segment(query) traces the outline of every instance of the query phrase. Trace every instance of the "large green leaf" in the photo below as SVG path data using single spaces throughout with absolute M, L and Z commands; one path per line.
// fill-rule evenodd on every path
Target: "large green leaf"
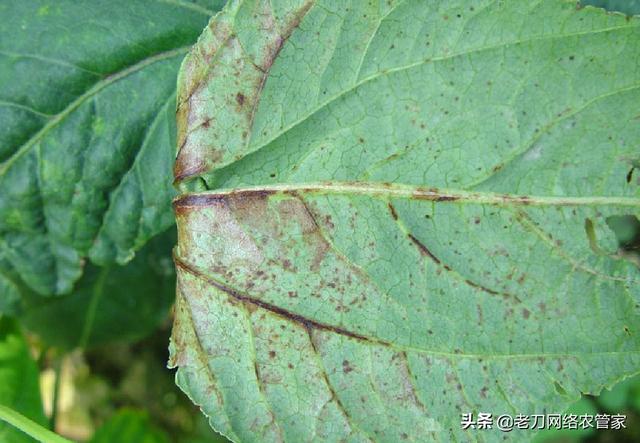
M 15 321 L 4 317 L 0 317 L 0 405 L 9 407 L 41 425 L 47 425 L 41 402 L 38 377 L 38 369 L 30 354 L 29 349 Z M 14 443 L 35 441 L 21 431 L 0 420 L 0 442 Z
M 640 137 L 640 20 L 567 1 L 372 1 L 236 1 L 213 19 L 180 69 L 178 97 L 178 157 L 174 173 L 184 190 L 219 189 L 182 194 L 174 203 L 178 222 L 178 295 L 170 364 L 178 368 L 177 383 L 210 418 L 212 426 L 235 441 L 408 441 L 529 440 L 533 431 L 461 430 L 461 412 L 522 413 L 561 412 L 584 393 L 593 393 L 640 369 L 640 277 L 636 252 L 609 227 L 610 221 L 640 216 L 640 193 L 635 165 Z
M 0 252 L 28 285 L 41 294 L 67 293 L 81 274 L 85 256 L 97 263 L 126 262 L 148 239 L 173 224 L 169 203 L 174 194 L 171 185 L 171 163 L 175 134 L 175 76 L 181 60 L 221 0 L 145 0 L 133 1 L 11 0 L 0 3 L 0 81 L 3 85 L 0 102 Z
M 76 284 L 72 293 L 58 297 L 43 297 L 28 291 L 22 291 L 22 301 L 19 316 L 21 322 L 27 329 L 38 334 L 45 343 L 67 349 L 78 347 L 85 348 L 119 340 L 134 341 L 146 336 L 167 320 L 175 292 L 175 274 L 171 265 L 171 249 L 175 241 L 175 231 L 171 230 L 165 234 L 157 236 L 141 249 L 133 260 L 125 266 L 98 267 L 88 264 L 80 281 Z

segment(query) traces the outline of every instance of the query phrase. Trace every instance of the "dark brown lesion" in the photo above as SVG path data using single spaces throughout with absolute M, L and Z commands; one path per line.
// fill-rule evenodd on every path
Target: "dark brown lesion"
M 441 264 L 441 260 L 433 254 L 427 246 L 410 233 L 407 233 L 408 237 L 412 242 L 413 244 L 417 246 L 420 251 L 422 255 L 429 257 L 432 260 L 437 264 Z
M 246 98 L 244 94 L 240 92 L 238 92 L 235 97 L 237 105 L 241 107 L 243 106 Z
M 407 235 L 413 244 L 417 246 L 423 256 L 428 257 L 438 265 L 443 267 L 447 272 L 453 272 L 452 267 L 445 263 L 439 258 L 422 242 L 409 232 Z M 506 299 L 510 299 L 520 303 L 521 301 L 515 294 L 504 292 L 494 290 L 481 284 L 465 278 L 462 281 L 473 288 L 487 293 L 491 295 L 496 295 L 501 296 Z
M 263 309 L 286 320 L 296 323 L 309 330 L 320 330 L 332 332 L 340 335 L 359 340 L 364 342 L 373 343 L 384 346 L 391 346 L 391 344 L 378 338 L 366 336 L 346 329 L 341 327 L 324 323 L 318 321 L 293 312 L 273 304 L 250 296 L 226 285 L 208 276 L 202 271 L 191 265 L 183 260 L 174 253 L 174 261 L 177 268 L 205 281 L 212 286 L 223 292 L 237 302 L 239 302 L 252 309 L 259 308 Z
M 388 202 L 387 205 L 393 219 L 397 221 L 398 219 L 398 215 L 395 208 L 392 203 Z
M 412 195 L 412 199 L 425 201 L 442 202 L 454 202 L 460 199 L 460 196 L 444 194 L 441 189 L 435 188 L 417 188 Z
M 300 7 L 291 11 L 275 28 L 272 34 L 266 34 L 269 41 L 257 60 L 250 56 L 243 50 L 238 36 L 232 27 L 225 26 L 215 19 L 211 21 L 207 30 L 214 36 L 217 44 L 213 47 L 206 47 L 201 44 L 195 46 L 182 69 L 184 74 L 177 103 L 178 139 L 179 148 L 174 170 L 174 184 L 194 176 L 199 176 L 215 167 L 222 162 L 223 158 L 212 158 L 216 151 L 227 152 L 208 146 L 197 146 L 194 150 L 205 151 L 206 158 L 199 160 L 204 164 L 196 168 L 186 164 L 193 161 L 189 158 L 194 155 L 188 140 L 188 133 L 194 129 L 189 122 L 196 111 L 193 99 L 210 78 L 217 74 L 211 72 L 216 65 L 216 55 L 237 44 L 245 54 L 237 59 L 247 62 L 248 69 L 245 73 L 252 77 L 250 89 L 233 93 L 229 104 L 236 107 L 236 112 L 244 116 L 241 131 L 243 141 L 249 140 L 251 132 L 263 89 L 272 66 L 286 42 L 316 1 L 308 0 Z M 214 114 L 195 124 L 199 128 L 209 129 Z M 238 153 L 240 158 L 245 154 L 241 149 Z M 277 20 L 272 11 L 270 19 Z M 241 72 L 237 71 L 235 75 L 239 76 Z M 259 21 L 256 25 L 263 25 Z
M 254 189 L 250 190 L 233 191 L 229 193 L 203 193 L 185 194 L 176 198 L 173 202 L 174 211 L 184 207 L 204 207 L 214 205 L 219 205 L 221 202 L 234 201 L 238 203 L 246 202 L 248 205 L 257 200 L 264 200 L 270 196 L 275 194 L 279 191 L 264 189 Z

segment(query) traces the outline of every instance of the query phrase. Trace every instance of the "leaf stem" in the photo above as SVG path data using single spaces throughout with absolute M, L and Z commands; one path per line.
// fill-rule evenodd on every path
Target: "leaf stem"
M 93 328 L 98 305 L 103 295 L 105 283 L 110 270 L 108 266 L 101 269 L 97 278 L 91 298 L 87 313 L 85 317 L 85 322 L 78 346 L 81 348 L 86 348 L 90 338 Z
M 64 438 L 45 428 L 19 413 L 3 405 L 0 405 L 0 421 L 4 421 L 18 429 L 41 443 L 71 443 L 71 441 Z
M 53 389 L 52 404 L 52 411 L 51 416 L 49 422 L 49 429 L 55 433 L 56 428 L 56 424 L 58 412 L 59 395 L 60 391 L 61 379 L 62 358 L 56 355 L 54 358 L 54 369 L 55 377 Z

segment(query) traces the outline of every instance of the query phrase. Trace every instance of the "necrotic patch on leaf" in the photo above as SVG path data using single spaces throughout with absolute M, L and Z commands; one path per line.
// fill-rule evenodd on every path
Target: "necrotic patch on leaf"
M 559 0 L 526 9 L 521 2 L 480 2 L 474 5 L 410 0 L 381 3 L 236 1 L 213 20 L 183 68 L 184 99 L 179 114 L 183 160 L 195 157 L 210 169 L 200 175 L 219 190 L 181 196 L 175 203 L 180 238 L 176 254 L 181 309 L 176 319 L 174 355 L 179 355 L 179 383 L 204 408 L 216 428 L 243 441 L 330 441 L 469 440 L 459 426 L 460 412 L 488 409 L 493 412 L 562 410 L 582 392 L 594 392 L 637 369 L 640 362 L 638 269 L 610 254 L 621 245 L 605 221 L 626 214 L 636 214 L 640 199 L 626 179 L 630 165 L 619 159 L 636 157 L 637 127 L 627 124 L 637 115 L 640 81 L 632 61 L 639 57 L 638 22 Z M 607 253 L 597 255 L 596 231 Z M 626 236 L 625 248 L 635 244 L 635 234 Z M 505 436 L 487 432 L 488 442 Z M 220 394 L 207 400 L 209 390 Z

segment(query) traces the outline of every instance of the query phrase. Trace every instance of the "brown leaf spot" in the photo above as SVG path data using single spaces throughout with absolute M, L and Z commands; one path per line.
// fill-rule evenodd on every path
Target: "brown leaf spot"
M 412 234 L 408 234 L 409 239 L 417 246 L 420 251 L 422 255 L 427 256 L 432 259 L 432 260 L 438 264 L 442 263 L 441 262 L 429 249 L 414 236 Z
M 394 220 L 398 220 L 398 216 L 394 206 L 389 202 L 387 205 L 391 214 L 391 215 Z
M 245 101 L 245 95 L 240 92 L 239 91 L 236 95 L 236 101 L 239 106 L 243 106 L 243 105 Z

